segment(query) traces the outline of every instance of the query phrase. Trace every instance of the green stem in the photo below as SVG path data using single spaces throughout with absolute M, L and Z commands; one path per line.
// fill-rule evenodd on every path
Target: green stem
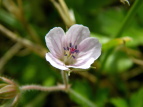
M 63 82 L 65 85 L 65 89 L 68 90 L 68 73 L 67 72 L 62 70 L 61 73 L 63 81 Z
M 133 5 L 127 14 L 121 25 L 121 26 L 115 36 L 116 37 L 121 37 L 121 36 L 123 33 L 125 29 L 126 29 L 130 22 L 132 18 L 136 13 L 138 9 L 142 3 L 142 0 L 135 0 L 135 1 Z
M 78 93 L 71 89 L 69 91 L 71 95 L 75 97 L 85 104 L 85 106 L 90 107 L 97 107 L 94 103 L 84 97 Z
M 114 38 L 117 38 L 121 36 L 126 28 L 130 22 L 132 18 L 136 13 L 138 9 L 142 3 L 142 0 L 135 0 L 134 4 L 133 5 L 127 14 L 121 25 L 121 26 L 116 34 Z M 115 49 L 111 49 L 107 51 L 107 53 L 102 62 L 103 62 L 102 69 L 101 67 L 102 70 L 101 71 L 104 69 L 106 61 L 107 61 L 109 56 L 114 50 Z

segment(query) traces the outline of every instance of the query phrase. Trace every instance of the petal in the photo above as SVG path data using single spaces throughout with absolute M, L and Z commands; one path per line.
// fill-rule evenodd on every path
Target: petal
M 95 59 L 96 59 L 100 56 L 101 52 L 101 45 L 98 40 L 99 39 L 97 39 L 93 37 L 89 37 L 87 38 L 80 43 L 78 47 L 79 48 L 79 52 L 78 57 L 79 58 L 86 55 L 90 56 L 91 53 L 93 55 L 91 56 Z
M 71 68 L 69 67 L 74 68 L 86 69 L 90 68 L 91 64 L 96 60 L 93 58 L 89 58 L 91 59 L 87 58 L 89 59 L 83 60 L 81 61 L 76 63 L 76 64 L 67 66 L 65 67 Z
M 52 29 L 46 34 L 45 38 L 46 42 L 46 44 L 47 46 L 50 51 L 54 56 L 58 58 L 62 56 L 63 55 L 63 51 L 62 40 L 65 35 L 65 34 L 62 28 L 58 27 L 56 27 Z
M 74 46 L 79 44 L 81 41 L 90 36 L 90 32 L 88 28 L 82 25 L 78 25 L 76 24 L 72 26 L 71 26 L 67 32 L 66 31 L 65 43 L 66 41 L 66 46 L 68 46 L 70 42 L 71 43 L 73 44 L 71 45 L 75 45 Z
M 90 37 L 82 41 L 79 45 L 79 53 L 77 57 L 76 63 L 72 65 L 71 66 L 75 68 L 78 68 L 85 69 L 89 68 L 92 63 L 100 56 L 101 52 L 101 45 L 97 39 L 92 37 Z
M 55 57 L 49 52 L 50 53 L 46 53 L 46 60 L 50 62 L 50 64 L 56 68 L 60 69 L 61 70 L 69 70 L 65 65 L 65 64 Z

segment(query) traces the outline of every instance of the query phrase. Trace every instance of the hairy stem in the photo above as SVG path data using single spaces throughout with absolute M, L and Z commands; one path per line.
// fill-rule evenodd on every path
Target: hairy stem
M 24 85 L 26 86 L 21 86 L 20 90 L 21 89 L 23 91 L 30 90 L 34 90 L 47 91 L 61 91 L 59 90 L 64 91 L 65 91 L 65 85 L 61 85 L 49 87 L 46 87 L 38 85 Z

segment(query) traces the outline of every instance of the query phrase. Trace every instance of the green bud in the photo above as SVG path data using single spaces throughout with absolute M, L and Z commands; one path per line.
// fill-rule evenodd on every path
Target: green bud
M 11 99 L 16 97 L 19 93 L 20 92 L 17 84 L 15 83 L 13 83 L 15 82 L 11 80 L 4 77 L 0 77 L 0 99 Z

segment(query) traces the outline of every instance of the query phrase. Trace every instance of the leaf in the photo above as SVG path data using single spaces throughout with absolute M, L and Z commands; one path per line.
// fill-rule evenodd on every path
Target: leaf
M 116 51 L 114 52 L 109 55 L 107 60 L 106 63 L 104 61 L 103 63 L 105 63 L 105 64 L 104 71 L 109 73 L 122 72 L 123 72 L 130 68 L 133 64 L 132 60 L 131 60 L 127 54 L 121 51 Z
M 113 98 L 110 100 L 112 104 L 116 107 L 129 107 L 126 101 L 127 100 L 125 100 L 121 98 Z
M 110 49 L 113 48 L 117 47 L 117 46 L 125 44 L 127 42 L 133 40 L 129 37 L 122 37 L 124 38 L 119 38 L 113 39 L 102 45 L 102 50 L 105 51 Z
M 137 93 L 132 94 L 131 98 L 130 99 L 130 107 L 143 107 L 143 87 L 136 92 Z

